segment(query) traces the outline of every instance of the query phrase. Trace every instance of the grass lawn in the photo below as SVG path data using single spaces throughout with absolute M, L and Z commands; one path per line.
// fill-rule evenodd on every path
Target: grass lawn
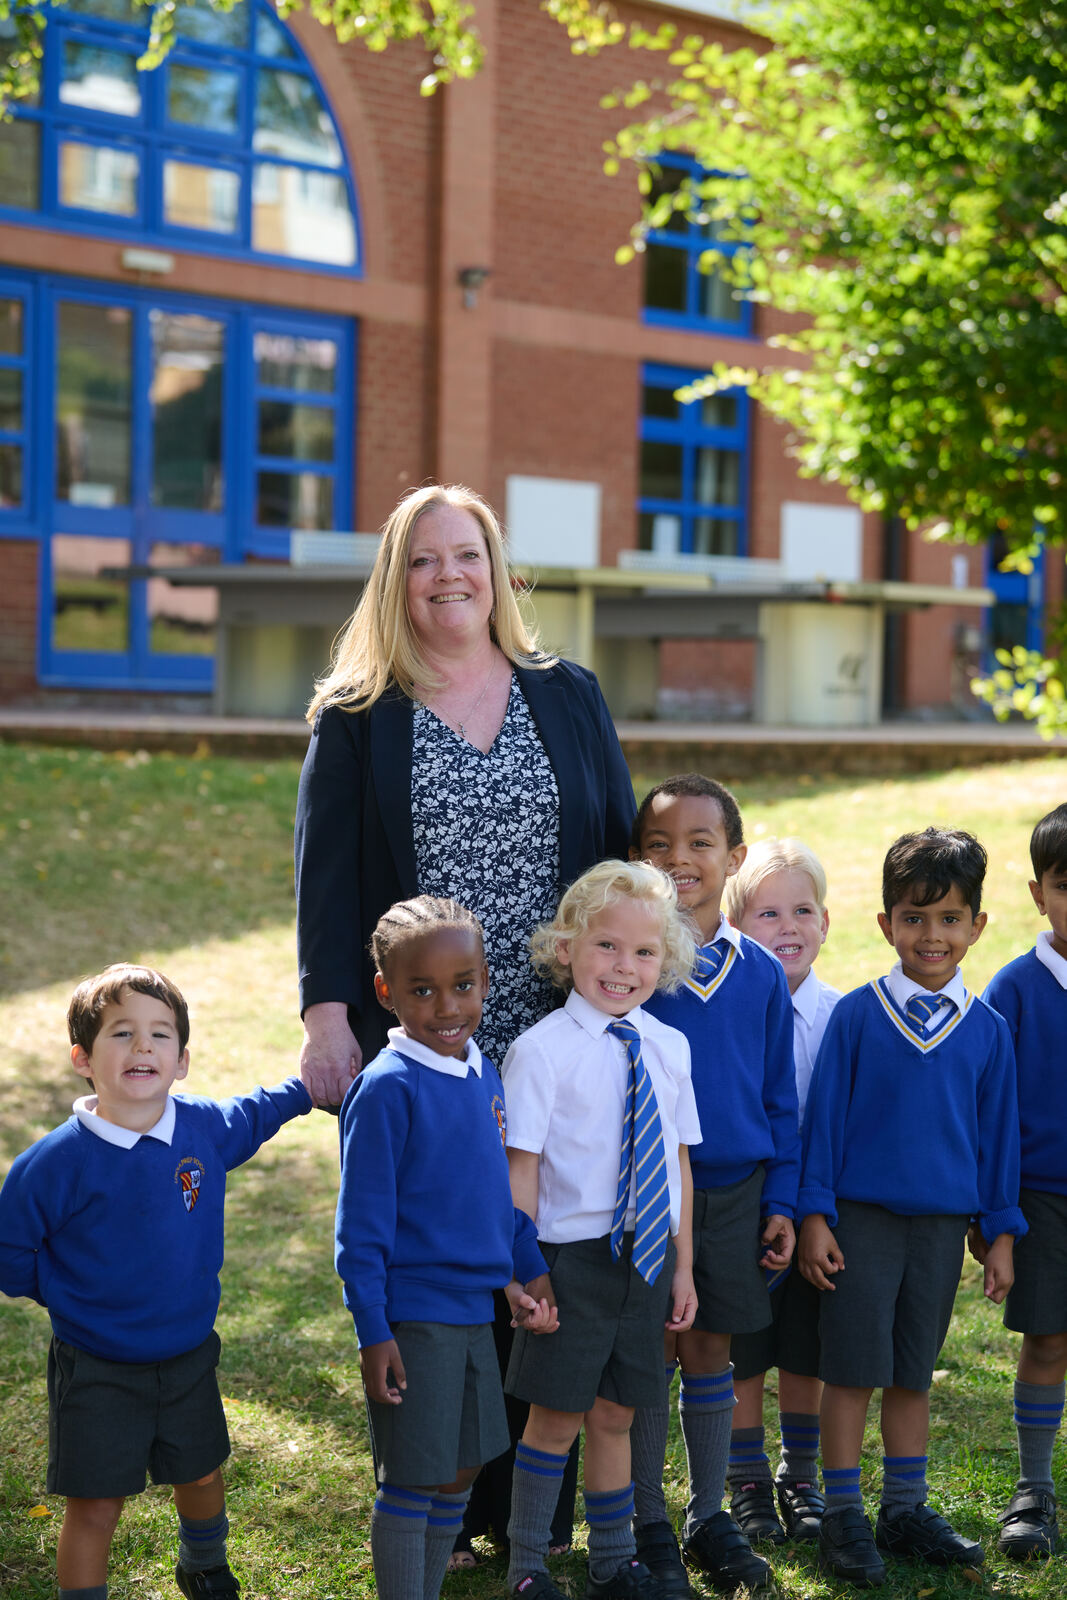
M 67 1064 L 64 1012 L 75 981 L 112 960 L 131 957 L 164 967 L 190 998 L 192 1017 L 190 1092 L 222 1095 L 285 1076 L 295 1065 L 300 1034 L 296 1013 L 291 851 L 297 764 L 0 747 L 0 1176 L 16 1153 L 64 1118 L 80 1085 Z M 331 1266 L 337 1126 L 318 1113 L 288 1127 L 230 1182 L 227 1257 L 219 1328 L 224 1348 L 221 1377 L 235 1450 L 227 1468 L 232 1558 L 250 1600 L 349 1600 L 372 1591 L 367 1522 L 373 1494 L 354 1337 Z M 837 783 L 803 777 L 736 785 L 750 840 L 769 833 L 801 835 L 818 851 L 829 870 L 831 933 L 818 970 L 842 989 L 885 970 L 890 956 L 875 923 L 882 856 L 889 841 L 904 829 L 941 821 L 972 828 L 990 849 L 989 928 L 966 962 L 967 982 L 979 992 L 996 969 L 1031 943 L 1038 924 L 1026 889 L 1028 832 L 1038 817 L 1067 796 L 1067 761 L 1053 758 L 898 780 Z M 1009 1395 L 1014 1349 L 968 1267 L 935 1392 L 930 1472 L 937 1501 L 965 1533 L 984 1538 L 991 1553 L 983 1586 L 1000 1595 L 1060 1597 L 1067 1585 L 1067 1562 L 1016 1569 L 991 1552 L 995 1511 L 1009 1494 L 1015 1466 Z M 47 1318 L 28 1302 L 0 1302 L 0 1594 L 21 1600 L 52 1595 L 54 1550 L 61 1502 L 45 1498 Z M 166 1494 L 152 1489 L 128 1508 L 114 1545 L 111 1591 L 116 1600 L 175 1595 L 173 1517 Z M 968 1577 L 897 1565 L 884 1592 L 892 1597 L 970 1595 Z M 495 1558 L 445 1584 L 451 1600 L 486 1600 L 504 1593 L 504 1566 Z M 777 1560 L 783 1593 L 812 1599 L 833 1592 L 806 1554 Z M 560 1586 L 580 1597 L 585 1571 L 579 1553 L 560 1564 Z M 684 1495 L 684 1472 L 675 1437 L 668 1482 L 677 1515 Z M 867 1489 L 876 1493 L 878 1445 L 869 1435 Z

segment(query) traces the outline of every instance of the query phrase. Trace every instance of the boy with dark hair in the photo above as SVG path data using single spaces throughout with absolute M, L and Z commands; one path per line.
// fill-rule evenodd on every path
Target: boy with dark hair
M 1015 1279 L 1005 1305 L 1005 1326 L 1023 1336 L 1013 1391 L 1019 1455 L 1019 1475 L 1014 1494 L 1000 1517 L 999 1549 L 1015 1559 L 1046 1559 L 1060 1544 L 1051 1458 L 1064 1407 L 1064 1379 L 1067 1367 L 1067 1076 L 1048 1068 L 1062 1053 L 1067 1024 L 1067 804 L 1061 804 L 1037 823 L 1030 842 L 1033 877 L 1028 886 L 1038 911 L 1050 921 L 1050 929 L 1039 933 L 1035 947 L 1003 968 L 991 981 L 984 999 L 1005 1018 L 1015 1044 L 1021 1141 L 1021 1209 L 1030 1229 L 1015 1251 Z
M 694 1192 L 693 1251 L 698 1310 L 692 1328 L 666 1339 L 664 1380 L 657 1403 L 638 1409 L 632 1430 L 637 1551 L 658 1582 L 661 1600 L 684 1600 L 690 1591 L 662 1488 L 669 1421 L 669 1396 L 676 1358 L 681 1368 L 679 1412 L 689 1471 L 690 1492 L 682 1547 L 685 1563 L 699 1570 L 722 1592 L 767 1587 L 771 1570 L 722 1503 L 729 1460 L 734 1396 L 730 1355 L 731 1335 L 756 1332 L 771 1323 L 771 1303 L 762 1266 L 784 1270 L 792 1257 L 800 1149 L 793 1049 L 793 1012 L 784 969 L 766 949 L 731 926 L 722 912 L 723 891 L 746 857 L 742 820 L 736 799 L 723 784 L 693 772 L 660 783 L 644 799 L 634 825 L 630 853 L 658 867 L 675 882 L 679 902 L 697 925 L 700 946 L 694 968 L 674 994 L 654 994 L 647 1008 L 659 1021 L 681 1031 L 689 1042 L 703 1142 L 691 1150 Z
M 126 1496 L 143 1492 L 147 1470 L 154 1482 L 172 1485 L 179 1518 L 178 1586 L 189 1600 L 224 1600 L 240 1590 L 226 1560 L 227 1521 L 221 1467 L 230 1450 L 216 1374 L 220 1345 L 213 1326 L 220 1299 L 226 1173 L 244 1162 L 287 1121 L 311 1110 L 310 1096 L 298 1079 L 222 1102 L 171 1096 L 172 1085 L 187 1075 L 189 1019 L 185 1000 L 171 982 L 153 969 L 121 964 L 81 983 L 71 1001 L 68 1017 L 72 1065 L 96 1093 L 76 1100 L 72 1117 L 17 1158 L 0 1192 L 0 1293 L 34 1299 L 49 1310 L 53 1329 L 48 1368 L 49 1430 L 48 1492 L 67 1496 L 57 1555 L 60 1600 L 106 1600 L 108 1553 Z
M 824 1294 L 820 1312 L 821 1376 L 825 1383 L 821 1420 L 826 1506 L 819 1537 L 821 1560 L 830 1570 L 861 1587 L 881 1585 L 886 1571 L 876 1548 L 945 1565 L 978 1566 L 983 1547 L 962 1537 L 925 1501 L 930 1382 L 952 1312 L 968 1225 L 975 1218 L 985 1243 L 985 1295 L 999 1305 L 1012 1282 L 1012 1241 L 1027 1230 L 1018 1202 L 1019 1141 L 1013 1053 L 1005 1021 L 965 989 L 957 968 L 986 925 L 980 906 L 987 854 L 975 838 L 960 830 L 930 829 L 898 838 L 885 857 L 880 928 L 899 958 L 889 974 L 843 997 L 832 1013 L 816 1063 L 807 1108 L 799 1205 L 801 1270 Z M 872 1389 L 882 1388 L 883 1490 L 875 1537 L 863 1512 L 859 1457 Z

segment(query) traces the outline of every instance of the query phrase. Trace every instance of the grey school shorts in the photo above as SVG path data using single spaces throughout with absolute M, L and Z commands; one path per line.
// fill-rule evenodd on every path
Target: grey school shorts
M 759 1262 L 764 1167 L 761 1163 L 746 1180 L 720 1188 L 695 1190 L 693 1204 L 694 1283 L 699 1304 L 694 1325 L 697 1330 L 731 1335 L 760 1330 L 771 1322 L 771 1312 L 765 1276 Z
M 786 1277 L 771 1290 L 769 1297 L 772 1321 L 765 1329 L 732 1336 L 730 1350 L 735 1382 L 749 1379 L 775 1368 L 804 1377 L 817 1377 L 819 1372 L 820 1347 L 819 1342 L 820 1292 L 802 1275 L 795 1260 Z
M 936 1362 L 948 1330 L 961 1270 L 968 1217 L 953 1215 L 901 1216 L 879 1206 L 845 1200 L 838 1203 L 838 1222 L 833 1231 L 844 1255 L 845 1267 L 835 1277 L 833 1291 L 820 1291 L 820 1378 L 834 1385 L 862 1388 L 900 1387 L 921 1391 L 929 1389 Z
M 406 1385 L 400 1406 L 366 1401 L 379 1481 L 415 1488 L 433 1488 L 451 1484 L 462 1469 L 480 1466 L 508 1449 L 509 1437 L 492 1324 L 463 1326 L 417 1321 L 397 1321 L 392 1330 L 404 1364 Z
M 1004 1325 L 1014 1332 L 1037 1335 L 1057 1334 L 1067 1331 L 1067 1195 L 1023 1188 L 1020 1193 L 1020 1205 L 1030 1231 L 1015 1242 L 1013 1252 L 1015 1278 L 1005 1302 Z
M 663 1327 L 667 1319 L 675 1259 L 674 1241 L 668 1238 L 665 1262 L 651 1287 L 631 1265 L 633 1234 L 625 1234 L 622 1257 L 613 1259 L 609 1237 L 561 1244 L 540 1243 L 558 1304 L 560 1326 L 554 1334 L 538 1336 L 517 1330 L 505 1382 L 506 1391 L 518 1399 L 550 1409 L 585 1414 L 598 1396 L 624 1407 L 638 1408 L 662 1402 L 664 1383 Z
M 214 1330 L 197 1349 L 158 1363 L 121 1363 L 99 1358 L 53 1337 L 48 1357 L 49 1449 L 46 1491 L 74 1498 L 118 1498 L 142 1493 L 147 1474 L 158 1484 L 187 1484 L 210 1475 L 230 1454 L 230 1444 L 216 1374 L 221 1345 Z

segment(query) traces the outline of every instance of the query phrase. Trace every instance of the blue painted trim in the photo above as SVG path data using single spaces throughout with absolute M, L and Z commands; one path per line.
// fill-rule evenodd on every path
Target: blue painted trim
M 709 317 L 698 312 L 702 286 L 708 282 L 709 275 L 700 271 L 700 257 L 711 248 L 717 248 L 725 255 L 732 256 L 745 247 L 741 243 L 726 241 L 711 243 L 700 225 L 686 217 L 684 231 L 649 230 L 647 244 L 675 249 L 686 254 L 686 310 L 682 312 L 647 306 L 643 307 L 643 319 L 646 324 L 748 339 L 753 338 L 754 307 L 750 300 L 739 301 L 739 316 L 735 319 Z M 664 152 L 655 157 L 657 165 L 698 177 L 706 171 L 694 159 L 679 152 Z
M 1009 572 L 1005 573 L 998 570 L 992 548 L 987 545 L 985 553 L 985 583 L 995 594 L 995 605 L 1026 606 L 1024 647 L 1028 650 L 1042 652 L 1045 646 L 1045 630 L 1044 626 L 1046 550 L 1043 542 L 1039 546 L 1034 560 L 1032 573 Z M 998 666 L 992 650 L 988 648 L 983 654 L 983 670 L 987 672 Z M 984 617 L 987 638 L 992 636 L 993 611 L 987 608 Z
M 733 427 L 703 423 L 700 400 L 680 405 L 677 419 L 645 416 L 642 402 L 638 439 L 677 444 L 682 452 L 682 494 L 676 498 L 638 495 L 637 514 L 665 514 L 679 517 L 681 526 L 679 553 L 692 553 L 695 544 L 694 523 L 698 517 L 737 524 L 737 556 L 747 555 L 750 460 L 750 396 L 742 389 L 723 391 L 735 399 L 738 417 Z M 720 505 L 699 500 L 695 495 L 697 452 L 706 447 L 735 453 L 738 458 L 738 505 Z M 660 364 L 646 364 L 641 372 L 642 396 L 645 388 L 660 388 L 673 391 L 703 375 L 700 371 Z
M 4 273 L 0 278 L 0 299 L 18 300 L 22 306 L 22 349 L 19 355 L 4 355 L 0 360 L 3 369 L 19 371 L 22 382 L 22 428 L 17 430 L 7 429 L 0 431 L 0 443 L 18 445 L 22 450 L 21 499 L 18 505 L 0 506 L 0 537 L 23 537 L 31 530 L 36 501 L 34 485 L 36 370 L 32 355 L 34 347 L 34 301 L 31 283 L 18 275 Z

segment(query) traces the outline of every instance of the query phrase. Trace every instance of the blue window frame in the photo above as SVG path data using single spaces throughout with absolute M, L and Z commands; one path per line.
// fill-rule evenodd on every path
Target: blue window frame
M 682 405 L 674 393 L 703 374 L 689 369 L 648 364 L 643 373 L 640 434 L 639 547 L 666 555 L 685 554 L 744 556 L 747 550 L 749 396 L 742 390 L 732 390 Z
M 717 238 L 715 223 L 703 212 L 674 211 L 665 226 L 648 232 L 645 247 L 644 317 L 648 323 L 749 337 L 752 333 L 753 309 L 751 302 L 740 298 L 716 267 L 707 273 L 700 268 L 702 254 L 713 247 L 732 257 L 745 246 Z M 677 191 L 686 179 L 699 179 L 703 169 L 692 159 L 672 152 L 658 157 L 651 198 Z
M 138 72 L 135 64 L 149 37 L 146 13 L 128 0 L 69 0 L 67 8 L 50 11 L 38 101 L 19 105 L 13 121 L 0 125 L 0 220 L 24 223 L 44 218 L 57 227 L 169 246 L 257 258 L 352 276 L 362 272 L 357 196 L 335 120 L 308 60 L 265 0 L 250 0 L 225 13 L 196 4 L 177 7 L 178 42 L 157 71 Z
M 23 534 L 33 516 L 35 371 L 33 361 L 32 299 L 26 284 L 0 276 L 0 530 L 13 534 Z
M 986 556 L 986 583 L 994 592 L 995 604 L 986 614 L 987 644 L 985 670 L 993 670 L 996 651 L 1020 646 L 1028 650 L 1041 651 L 1044 647 L 1044 629 L 1045 551 L 1043 543 L 1038 546 L 1030 573 L 1015 571 L 1001 572 L 998 566 L 1007 553 L 1007 542 L 1000 535 L 989 545 Z

